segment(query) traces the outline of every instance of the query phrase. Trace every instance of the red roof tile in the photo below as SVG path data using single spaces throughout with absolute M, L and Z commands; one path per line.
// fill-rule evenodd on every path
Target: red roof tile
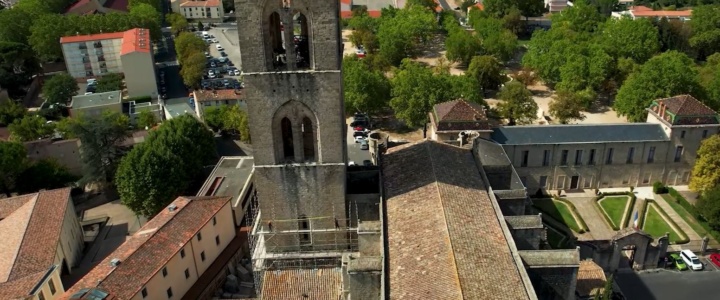
M 114 39 L 120 39 L 124 36 L 124 32 L 116 32 L 112 33 L 104 33 L 87 35 L 83 35 L 69 36 L 61 37 L 60 43 L 72 43 L 83 42 L 103 40 Z
M 348 5 L 351 5 L 352 4 L 352 0 L 340 0 L 340 3 Z
M 180 197 L 171 203 L 177 207 L 173 212 L 165 209 L 148 222 L 136 233 L 109 255 L 63 295 L 58 299 L 67 299 L 75 293 L 84 288 L 96 287 L 112 295 L 118 299 L 130 299 L 139 292 L 146 283 L 174 256 L 225 206 L 229 204 L 231 197 Z M 109 261 L 115 258 L 120 260 L 121 264 L 113 268 Z
M 440 131 L 445 130 L 489 130 L 490 128 L 484 107 L 476 103 L 470 102 L 461 99 L 437 104 L 433 108 L 433 112 L 431 115 L 431 120 L 436 129 Z
M 661 10 L 657 10 L 657 11 L 645 6 L 635 6 L 631 8 L 632 14 L 636 17 L 691 17 L 692 13 L 692 10 L 683 10 L 675 11 Z
M 262 295 L 263 299 L 305 299 L 328 300 L 338 300 L 342 291 L 342 275 L 339 268 L 321 268 L 319 269 L 305 269 L 279 270 L 265 271 L 262 289 Z
M 27 299 L 30 294 L 32 290 L 39 282 L 44 276 L 47 273 L 47 269 L 39 272 L 31 274 L 13 281 L 3 282 L 5 283 L 0 283 L 0 299 Z
M 196 100 L 200 102 L 208 101 L 237 100 L 243 98 L 242 93 L 238 91 L 229 89 L 223 90 L 198 90 L 194 91 L 194 96 L 193 96 Z
M 672 113 L 677 116 L 692 116 L 717 115 L 717 113 L 713 110 L 695 98 L 690 95 L 680 95 L 676 96 L 657 100 L 658 103 L 666 105 L 668 111 Z
M 151 45 L 150 38 L 149 30 L 141 28 L 136 28 L 124 32 L 122 40 L 121 53 L 119 54 L 124 55 L 130 53 L 138 52 L 149 53 Z

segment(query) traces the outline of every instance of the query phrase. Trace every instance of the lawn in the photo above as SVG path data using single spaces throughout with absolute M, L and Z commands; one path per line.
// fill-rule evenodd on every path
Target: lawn
M 561 201 L 554 200 L 550 199 L 533 199 L 534 206 L 552 218 L 559 222 L 564 223 L 567 227 L 576 232 L 580 232 L 581 230 L 570 208 L 566 204 Z
M 630 197 L 626 196 L 608 196 L 610 197 L 605 197 L 598 201 L 598 203 L 602 208 L 604 212 L 610 219 L 619 229 L 623 227 L 622 221 L 625 216 L 626 212 L 626 207 L 629 201 L 630 201 Z
M 662 237 L 665 233 L 669 232 L 669 239 L 670 243 L 675 243 L 681 239 L 676 231 L 671 228 L 665 221 L 662 217 L 658 209 L 657 205 L 647 205 L 647 212 L 644 220 L 642 230 L 649 234 L 654 238 Z
M 553 228 L 549 226 L 547 226 L 547 241 L 550 246 L 554 249 L 564 249 L 568 248 L 567 237 L 558 230 Z
M 707 230 L 698 222 L 699 221 L 681 205 L 669 194 L 660 195 L 675 211 L 700 237 L 708 235 Z

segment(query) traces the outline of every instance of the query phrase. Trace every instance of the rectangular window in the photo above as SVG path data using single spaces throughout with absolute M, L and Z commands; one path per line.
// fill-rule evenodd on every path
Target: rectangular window
M 169 300 L 171 297 L 172 299 L 173 295 L 172 288 L 170 288 L 172 287 L 168 288 L 166 292 Z
M 594 181 L 594 176 L 589 177 L 591 178 L 585 178 L 584 181 L 584 188 L 590 188 L 592 187 L 593 179 Z
M 582 165 L 582 162 L 583 150 L 576 150 L 575 163 L 575 165 Z
M 568 155 L 569 150 L 562 150 L 561 163 L 560 165 L 564 166 L 567 165 L 567 161 Z
M 183 258 L 185 257 L 185 253 L 184 249 L 181 249 L 180 254 L 182 259 Z
M 525 150 L 526 151 L 522 151 L 522 156 L 521 167 L 527 167 L 528 163 L 529 151 Z
M 635 148 L 634 147 L 630 147 L 628 150 L 628 153 L 626 161 L 627 164 L 632 164 L 633 162 L 634 152 Z
M 629 176 L 624 178 L 623 177 L 622 184 L 626 185 L 629 184 L 630 181 L 630 177 Z
M 589 154 L 588 165 L 594 165 L 595 163 L 595 155 L 596 149 L 591 149 Z
M 51 292 L 51 295 L 55 295 L 56 291 L 56 289 L 54 283 L 52 279 L 50 279 L 49 282 L 49 288 Z
M 682 157 L 683 151 L 683 146 L 676 146 L 675 156 L 674 158 L 674 162 L 680 162 Z
M 547 183 L 547 176 L 540 176 L 539 183 L 539 187 L 543 188 L 546 187 Z
M 184 271 L 185 277 L 186 279 L 190 277 L 189 269 L 187 269 Z
M 144 287 L 141 292 L 142 297 L 145 298 L 147 297 L 148 293 L 146 288 Z
M 41 300 L 45 300 L 44 294 L 41 290 L 38 295 L 38 299 Z
M 556 188 L 559 189 L 564 189 L 565 178 L 567 177 L 563 176 L 558 176 L 556 184 Z
M 708 130 L 703 130 L 702 134 L 702 138 L 706 138 L 708 134 Z
M 201 260 L 204 261 L 205 261 L 205 257 L 206 259 L 205 254 L 203 250 L 201 253 Z
M 606 164 L 608 165 L 612 164 L 613 160 L 614 149 L 613 148 L 609 148 L 608 150 L 608 154 L 606 160 Z
M 549 166 L 550 160 L 550 151 L 548 150 L 544 150 L 543 157 L 543 166 Z
M 214 227 L 217 223 L 216 217 L 213 217 L 213 225 Z
M 645 173 L 643 177 L 642 183 L 645 184 L 649 184 L 649 183 L 651 179 L 651 173 Z
M 200 241 L 202 240 L 202 237 L 201 233 L 198 233 L 197 236 L 197 240 Z
M 168 274 L 167 268 L 165 266 L 162 270 L 163 277 L 166 277 Z
M 652 146 L 654 147 L 650 147 L 647 160 L 647 163 L 652 163 L 654 162 L 654 158 L 656 147 Z
M 679 137 L 684 138 L 685 137 L 686 131 L 684 130 L 682 131 L 681 132 L 681 136 Z
M 216 245 L 217 245 L 221 244 L 220 243 L 219 235 L 218 236 L 217 235 L 215 239 Z

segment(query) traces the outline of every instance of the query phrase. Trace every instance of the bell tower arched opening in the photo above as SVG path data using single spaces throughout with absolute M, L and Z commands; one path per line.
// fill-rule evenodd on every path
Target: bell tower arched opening
M 283 153 L 284 159 L 289 160 L 294 160 L 295 156 L 294 148 L 294 144 L 291 121 L 286 117 L 281 120 L 281 131 L 282 137 Z
M 315 155 L 316 139 L 314 127 L 312 122 L 309 117 L 304 117 L 302 123 L 303 152 L 304 160 L 307 161 L 315 161 L 316 159 Z
M 307 69 L 312 67 L 312 58 L 310 52 L 310 25 L 307 17 L 302 13 L 296 10 L 292 14 L 293 45 L 294 47 L 296 69 Z
M 286 51 L 284 43 L 283 30 L 283 24 L 279 12 L 273 12 L 269 17 L 269 40 L 270 46 L 272 50 L 273 56 L 272 55 L 274 69 L 279 69 L 285 67 L 286 63 Z

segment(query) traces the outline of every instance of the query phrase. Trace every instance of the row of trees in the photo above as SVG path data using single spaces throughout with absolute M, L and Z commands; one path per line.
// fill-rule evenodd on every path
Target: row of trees
M 235 132 L 239 134 L 242 141 L 248 143 L 251 141 L 249 126 L 249 121 L 247 112 L 241 109 L 239 105 L 223 105 L 221 106 L 216 106 L 207 108 L 204 113 L 204 119 L 206 124 L 215 131 L 222 130 L 228 132 Z
M 201 38 L 190 32 L 181 32 L 174 41 L 178 62 L 181 68 L 179 71 L 185 85 L 192 87 L 197 87 L 202 79 L 207 61 L 204 52 L 207 51 L 207 45 Z
M 565 103 L 558 103 L 555 107 L 572 107 L 571 112 L 588 108 L 597 93 L 618 93 L 613 106 L 618 114 L 626 116 L 632 121 L 643 121 L 645 116 L 645 109 L 653 99 L 689 93 L 715 109 L 720 109 L 720 98 L 715 97 L 715 91 L 720 90 L 714 78 L 720 73 L 710 65 L 704 67 L 705 80 L 701 80 L 697 67 L 688 53 L 697 55 L 696 58 L 705 59 L 708 49 L 717 49 L 720 41 L 720 10 L 713 6 L 696 7 L 689 25 L 694 35 L 688 37 L 686 25 L 665 20 L 654 22 L 647 19 L 614 18 L 608 19 L 598 12 L 598 8 L 580 0 L 561 14 L 553 14 L 551 30 L 535 32 L 528 46 L 528 51 L 523 58 L 523 65 L 532 69 L 546 83 L 556 88 L 561 96 L 557 100 Z
M 202 168 L 213 161 L 216 156 L 215 145 L 213 135 L 205 126 L 196 119 L 187 115 L 164 122 L 162 126 L 151 132 L 144 142 L 136 146 L 122 159 L 115 175 L 115 182 L 120 196 L 121 202 L 137 214 L 150 217 L 156 214 L 176 198 L 188 191 L 194 182 L 202 173 Z
M 51 189 L 64 187 L 78 179 L 73 175 L 63 166 L 59 165 L 56 161 L 47 159 L 39 160 L 34 162 L 29 160 L 25 147 L 20 143 L 0 141 L 0 192 L 9 197 L 14 193 L 22 194 L 35 192 L 41 189 Z

